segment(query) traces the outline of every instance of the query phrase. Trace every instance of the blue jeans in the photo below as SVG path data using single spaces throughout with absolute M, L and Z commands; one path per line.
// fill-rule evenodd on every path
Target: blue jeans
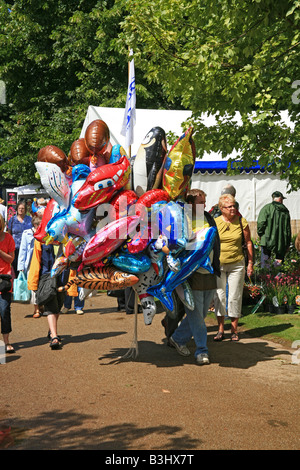
M 8 334 L 12 331 L 11 320 L 11 301 L 12 295 L 10 292 L 0 293 L 0 306 L 1 328 L 1 333 L 4 334 Z
M 79 298 L 79 294 L 77 297 L 72 297 L 67 295 L 65 295 L 64 307 L 70 309 L 72 304 L 72 299 L 74 298 L 74 307 L 75 311 L 80 310 L 82 310 L 84 306 L 84 300 L 80 300 Z M 78 295 L 80 291 L 79 292 L 80 287 L 79 289 L 78 287 Z
M 185 307 L 186 315 L 179 326 L 172 335 L 173 340 L 180 345 L 185 345 L 193 336 L 196 345 L 195 358 L 199 354 L 208 353 L 207 342 L 207 330 L 205 320 L 209 307 L 215 293 L 215 289 L 203 291 L 197 290 L 193 290 L 195 306 L 194 310 L 192 311 Z

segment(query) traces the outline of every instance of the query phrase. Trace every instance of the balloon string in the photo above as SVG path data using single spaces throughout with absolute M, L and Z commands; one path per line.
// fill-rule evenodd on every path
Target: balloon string
M 132 357 L 133 358 L 137 358 L 139 353 L 138 350 L 137 328 L 138 308 L 138 300 L 137 293 L 135 293 L 134 315 L 135 319 L 134 326 L 134 336 L 133 338 L 131 347 L 123 357 L 123 359 Z

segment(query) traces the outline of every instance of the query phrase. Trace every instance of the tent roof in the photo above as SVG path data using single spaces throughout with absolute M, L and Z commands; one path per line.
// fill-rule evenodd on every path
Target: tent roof
M 191 111 L 169 110 L 136 109 L 136 124 L 134 127 L 134 141 L 131 147 L 131 154 L 135 155 L 148 132 L 154 127 L 161 127 L 166 133 L 172 132 L 176 135 L 180 136 L 183 132 L 181 124 L 193 115 Z M 87 112 L 86 117 L 81 132 L 80 137 L 84 137 L 87 126 L 94 120 L 101 119 L 106 122 L 110 130 L 110 138 L 112 145 L 122 145 L 127 152 L 129 150 L 125 146 L 125 137 L 121 135 L 121 131 L 124 115 L 125 108 L 113 108 L 89 106 Z
M 37 194 L 41 193 L 46 194 L 45 190 L 39 185 L 30 184 L 28 185 L 20 186 L 12 188 L 8 188 L 7 191 L 16 192 L 18 192 L 19 195 L 24 195 L 33 194 L 37 193 Z

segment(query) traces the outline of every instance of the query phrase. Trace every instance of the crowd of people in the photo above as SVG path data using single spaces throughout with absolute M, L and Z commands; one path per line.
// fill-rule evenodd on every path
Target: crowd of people
M 196 189 L 189 190 L 186 199 L 192 206 L 193 219 L 192 228 L 195 233 L 202 228 L 216 226 L 216 238 L 210 256 L 213 274 L 201 267 L 190 276 L 189 281 L 193 294 L 195 309 L 191 310 L 184 306 L 176 295 L 177 313 L 176 318 L 168 315 L 162 320 L 169 346 L 173 347 L 182 357 L 192 354 L 186 345 L 193 337 L 195 344 L 195 358 L 197 365 L 209 364 L 209 359 L 205 318 L 210 306 L 213 302 L 218 326 L 214 341 L 221 342 L 225 337 L 224 327 L 225 317 L 229 317 L 231 324 L 230 339 L 234 342 L 239 341 L 238 323 L 242 310 L 242 300 L 245 275 L 251 277 L 253 273 L 254 255 L 249 224 L 239 211 L 239 205 L 235 198 L 236 190 L 231 184 L 223 188 L 217 204 L 207 213 L 206 209 L 198 221 L 196 208 L 201 204 L 205 209 L 206 195 L 204 191 Z M 12 330 L 11 319 L 12 279 L 22 271 L 27 275 L 28 289 L 32 291 L 33 317 L 38 318 L 43 314 L 47 316 L 49 329 L 48 335 L 51 349 L 60 349 L 62 340 L 58 334 L 58 321 L 60 313 L 67 313 L 71 308 L 73 299 L 76 313 L 83 314 L 84 300 L 80 300 L 77 287 L 73 285 L 66 294 L 58 292 L 57 288 L 75 275 L 76 271 L 71 269 L 64 272 L 64 280 L 61 275 L 51 279 L 51 269 L 58 254 L 55 246 L 42 244 L 34 238 L 35 231 L 41 222 L 46 200 L 42 204 L 33 206 L 29 216 L 26 212 L 26 204 L 24 200 L 18 203 L 16 214 L 5 224 L 4 218 L 0 213 L 0 298 L 1 330 L 7 354 L 15 351 L 10 343 L 9 336 Z M 282 262 L 291 242 L 291 224 L 289 211 L 283 203 L 284 196 L 276 190 L 272 195 L 272 201 L 261 209 L 257 222 L 257 232 L 261 242 L 261 264 L 267 266 L 273 254 Z M 128 313 L 134 313 L 134 300 L 133 289 L 127 289 L 122 298 L 118 298 L 118 310 L 124 309 Z M 299 234 L 295 245 L 300 249 Z

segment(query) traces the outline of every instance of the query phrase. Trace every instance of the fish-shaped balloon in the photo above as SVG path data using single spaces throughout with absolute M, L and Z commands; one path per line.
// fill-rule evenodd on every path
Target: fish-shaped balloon
M 92 264 L 105 258 L 122 245 L 127 238 L 129 233 L 133 233 L 134 230 L 139 222 L 139 216 L 129 216 L 127 217 L 121 218 L 108 224 L 100 229 L 89 241 L 86 246 L 83 253 L 82 260 L 83 265 Z
M 96 207 L 101 203 L 108 202 L 116 192 L 126 185 L 129 179 L 130 173 L 130 165 L 128 160 L 124 155 L 118 162 L 104 165 L 92 171 L 88 176 L 85 182 L 78 192 L 74 196 L 72 202 L 75 208 L 84 211 Z
M 75 182 L 79 182 L 83 183 L 91 171 L 89 167 L 89 166 L 80 163 L 80 164 L 75 165 L 72 169 L 72 174 L 71 172 L 72 178 L 72 185 L 75 185 L 71 188 L 73 195 L 79 190 L 82 185 L 81 183 L 80 186 L 79 185 L 77 190 L 76 191 Z
M 185 250 L 178 255 L 178 259 L 180 259 L 182 268 L 179 271 L 175 272 L 169 270 L 164 277 L 158 284 L 147 289 L 147 293 L 150 294 L 159 299 L 168 310 L 172 311 L 174 306 L 172 296 L 174 289 L 188 279 L 192 273 L 201 267 L 213 274 L 213 268 L 212 268 L 209 256 L 214 244 L 217 232 L 216 227 L 209 227 L 198 231 L 194 240 L 188 244 Z

